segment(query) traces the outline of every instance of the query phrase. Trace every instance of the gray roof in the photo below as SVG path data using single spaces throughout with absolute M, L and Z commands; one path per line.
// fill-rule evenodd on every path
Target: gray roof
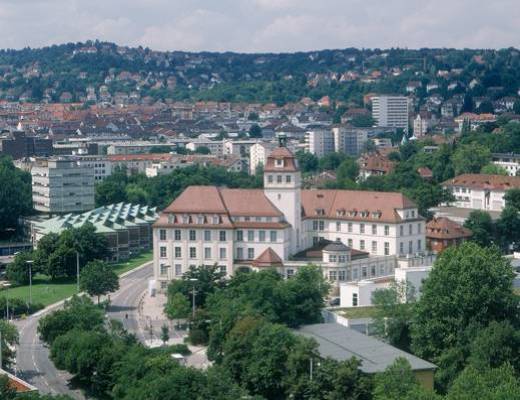
M 339 241 L 335 241 L 337 242 L 333 242 L 327 245 L 323 248 L 324 251 L 335 252 L 347 252 L 351 250 L 350 248 L 341 242 Z
M 319 346 L 318 348 L 319 352 L 322 357 L 330 357 L 341 362 L 355 357 L 361 361 L 361 370 L 366 373 L 374 373 L 383 371 L 394 362 L 397 358 L 401 357 L 408 360 L 413 370 L 431 370 L 436 368 L 435 365 L 396 348 L 375 338 L 360 333 L 354 330 L 336 323 L 327 323 L 302 326 L 296 333 L 306 337 L 315 339 Z

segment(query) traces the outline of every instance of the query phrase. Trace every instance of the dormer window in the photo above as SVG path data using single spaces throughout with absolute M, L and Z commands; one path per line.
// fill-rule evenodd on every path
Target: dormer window
M 275 162 L 275 166 L 279 168 L 282 168 L 284 165 L 284 160 L 282 159 L 276 159 Z
M 351 210 L 349 214 L 350 214 L 351 217 L 353 217 L 357 215 L 357 210 Z
M 322 208 L 317 208 L 316 211 L 317 215 L 323 216 L 324 214 L 325 216 L 325 210 Z
M 184 224 L 188 224 L 189 222 L 189 216 L 187 215 L 183 215 L 182 218 L 182 220 Z
M 200 215 L 198 216 L 197 217 L 197 223 L 200 225 L 204 224 L 204 217 Z
M 215 225 L 219 224 L 220 220 L 219 216 L 213 216 L 213 224 Z

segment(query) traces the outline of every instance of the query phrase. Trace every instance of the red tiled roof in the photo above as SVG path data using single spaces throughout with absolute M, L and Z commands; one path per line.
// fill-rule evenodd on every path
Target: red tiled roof
M 472 236 L 472 232 L 468 229 L 449 219 L 442 217 L 438 217 L 440 218 L 435 218 L 426 224 L 426 237 L 433 239 L 451 239 L 466 238 Z
M 480 174 L 463 174 L 446 181 L 441 184 L 444 186 L 457 186 L 466 187 L 474 189 L 505 190 L 516 188 L 520 188 L 520 177 L 496 175 Z
M 265 251 L 260 254 L 253 262 L 253 266 L 258 267 L 269 267 L 282 266 L 283 262 L 277 253 L 269 246 Z
M 277 147 L 270 153 L 267 159 L 264 171 L 269 172 L 294 172 L 298 171 L 298 167 L 296 162 L 295 157 L 290 150 L 285 147 Z M 276 166 L 276 160 L 283 160 L 283 166 Z

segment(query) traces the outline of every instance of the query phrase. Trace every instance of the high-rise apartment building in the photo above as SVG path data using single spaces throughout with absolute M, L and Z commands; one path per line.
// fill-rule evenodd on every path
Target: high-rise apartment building
M 32 178 L 32 188 L 33 206 L 38 211 L 49 213 L 67 213 L 87 211 L 93 209 L 95 205 L 94 198 L 94 169 L 81 165 L 75 160 L 60 158 L 51 158 L 51 159 L 39 161 L 31 170 Z
M 308 131 L 306 134 L 306 142 L 308 151 L 318 157 L 322 157 L 327 154 L 335 151 L 335 147 L 334 138 L 333 132 L 329 129 L 318 129 L 316 130 Z
M 409 102 L 407 97 L 401 96 L 380 95 L 372 98 L 372 116 L 378 127 L 390 127 L 401 128 L 408 134 L 409 116 Z

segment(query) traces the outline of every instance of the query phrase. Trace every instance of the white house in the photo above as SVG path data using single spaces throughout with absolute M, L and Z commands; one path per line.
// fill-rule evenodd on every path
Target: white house
M 398 257 L 425 252 L 425 221 L 419 214 L 416 205 L 400 193 L 332 190 L 301 190 L 301 174 L 294 156 L 285 146 L 273 150 L 267 158 L 264 168 L 264 189 L 231 189 L 212 186 L 190 186 L 163 211 L 154 226 L 154 263 L 155 279 L 161 289 L 165 289 L 169 281 L 179 277 L 192 266 L 218 264 L 229 276 L 239 269 L 259 269 L 273 266 L 286 276 L 293 274 L 301 266 L 310 263 L 321 265 L 325 276 L 332 281 L 358 280 L 393 273 Z M 344 254 L 330 254 L 326 247 L 332 243 L 343 246 Z
M 442 183 L 443 187 L 451 192 L 456 200 L 450 203 L 456 207 L 492 211 L 502 211 L 505 205 L 504 195 L 509 189 L 520 188 L 520 177 L 510 176 L 479 174 L 463 174 Z

